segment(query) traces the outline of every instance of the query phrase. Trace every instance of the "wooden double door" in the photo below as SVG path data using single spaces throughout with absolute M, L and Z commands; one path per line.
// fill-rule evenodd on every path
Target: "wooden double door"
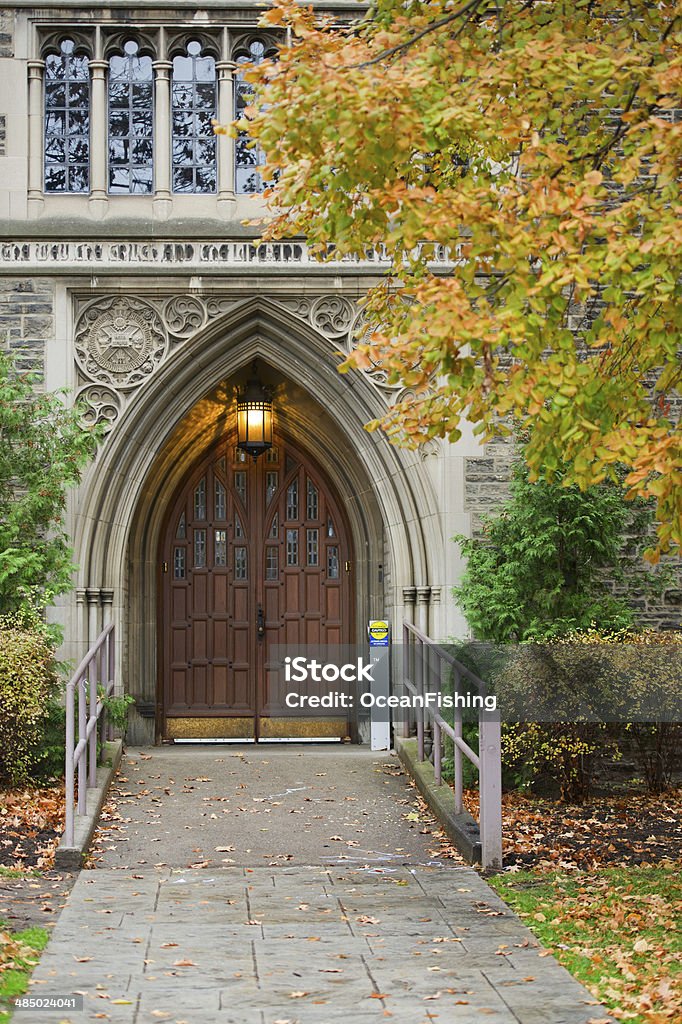
M 326 720 L 294 718 L 284 713 L 281 675 L 282 646 L 348 644 L 351 639 L 351 542 L 342 509 L 319 467 L 289 442 L 279 437 L 271 449 L 255 461 L 237 448 L 234 439 L 215 448 L 198 463 L 175 496 L 164 531 L 161 555 L 160 728 L 164 738 L 269 738 L 305 736 L 349 736 L 350 724 L 344 716 Z

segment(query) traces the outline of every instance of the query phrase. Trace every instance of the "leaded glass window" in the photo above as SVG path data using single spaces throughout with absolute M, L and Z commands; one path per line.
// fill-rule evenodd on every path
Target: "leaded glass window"
M 48 54 L 45 64 L 44 174 L 44 192 L 83 193 L 89 192 L 89 151 L 90 79 L 87 55 L 74 53 L 75 43 L 69 39 L 62 41 L 59 54 Z
M 235 490 L 242 503 L 246 504 L 247 487 L 246 480 L 246 471 L 236 471 L 234 475 L 234 482 Z
M 307 529 L 306 534 L 307 566 L 317 566 L 319 563 L 319 532 L 317 528 L 312 529 Z
M 244 533 L 241 521 L 239 515 L 235 513 L 234 530 L 234 534 L 235 538 L 240 539 L 244 537 Z
M 275 546 L 268 546 L 266 549 L 266 571 L 265 575 L 267 580 L 275 580 L 278 578 L 279 564 L 279 549 Z
M 130 41 L 125 44 L 123 54 L 112 56 L 109 65 L 109 192 L 113 194 L 150 194 L 153 189 L 153 73 L 151 57 L 140 55 L 137 42 Z
M 253 146 L 246 132 L 239 132 L 235 144 L 235 181 L 237 193 L 257 193 L 263 191 L 265 184 L 257 168 L 265 162 L 264 154 L 260 146 Z M 235 118 L 245 117 L 245 109 L 254 103 L 254 92 L 252 84 L 244 80 L 244 68 L 242 67 L 235 75 Z M 260 64 L 266 59 L 275 55 L 275 50 L 267 47 L 266 43 L 259 38 L 251 42 L 247 49 L 237 54 L 236 61 L 238 65 Z
M 298 509 L 299 505 L 298 496 L 298 480 L 296 479 L 291 482 L 287 488 L 286 509 L 286 520 L 294 521 L 298 519 Z
M 266 505 L 268 505 L 274 496 L 278 488 L 278 478 L 279 476 L 277 471 L 268 471 L 266 474 Z
M 236 580 L 243 580 L 247 579 L 247 548 L 239 546 L 234 548 L 234 576 Z
M 194 569 L 206 568 L 206 529 L 194 529 Z
M 194 518 L 197 520 L 206 520 L 206 481 L 203 477 L 194 491 Z
M 298 530 L 296 529 L 286 531 L 286 546 L 287 566 L 294 566 L 298 565 Z
M 307 489 L 306 512 L 308 520 L 314 521 L 318 519 L 318 490 L 309 478 L 307 481 Z
M 214 532 L 214 560 L 216 566 L 226 566 L 227 562 L 227 533 L 225 529 L 216 529 Z
M 186 539 L 186 525 L 185 512 L 183 511 L 180 516 L 178 522 L 176 533 L 176 539 Z
M 202 55 L 200 42 L 192 41 L 187 45 L 187 56 L 176 56 L 173 61 L 172 100 L 172 192 L 202 194 L 215 193 L 217 189 L 216 137 L 211 122 L 216 116 L 216 71 L 213 57 Z
M 277 511 L 273 517 L 269 535 L 270 538 L 278 538 L 278 531 L 279 519 Z
M 215 477 L 214 483 L 215 489 L 215 520 L 224 520 L 226 517 L 226 490 L 222 483 Z
M 184 547 L 174 547 L 174 561 L 173 566 L 175 579 L 185 579 L 186 573 L 186 555 Z
M 339 579 L 339 563 L 338 546 L 329 546 L 327 549 L 327 575 L 329 579 Z

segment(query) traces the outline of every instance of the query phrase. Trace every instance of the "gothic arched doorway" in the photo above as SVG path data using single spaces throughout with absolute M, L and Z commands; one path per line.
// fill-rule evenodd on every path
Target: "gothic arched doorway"
M 256 739 L 301 736 L 350 736 L 352 724 L 345 718 L 318 720 L 294 719 L 284 716 L 272 652 L 274 645 L 350 644 L 352 633 L 351 571 L 352 563 L 350 533 L 340 504 L 319 465 L 286 438 L 279 436 L 270 451 L 255 462 L 238 449 L 233 437 L 205 452 L 185 477 L 170 504 L 161 541 L 159 731 L 167 739 L 233 738 Z

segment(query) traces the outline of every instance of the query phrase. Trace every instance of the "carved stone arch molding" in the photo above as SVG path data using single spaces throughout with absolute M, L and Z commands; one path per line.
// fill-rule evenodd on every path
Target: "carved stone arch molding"
M 74 40 L 74 53 L 79 54 L 84 54 L 89 58 L 94 57 L 94 30 L 72 27 L 67 24 L 58 29 L 51 29 L 45 32 L 40 31 L 40 56 L 42 60 L 50 54 L 59 54 L 62 42 L 67 39 Z
M 194 29 L 190 27 L 184 27 L 180 29 L 167 30 L 167 55 L 170 60 L 177 56 L 186 56 L 187 43 L 194 41 L 199 42 L 202 48 L 201 55 L 213 57 L 216 61 L 221 59 L 221 29 Z
M 368 435 L 363 425 L 382 411 L 382 397 L 361 373 L 340 376 L 328 356 L 328 342 L 311 326 L 259 297 L 235 305 L 220 321 L 204 325 L 191 346 L 182 346 L 151 376 L 135 402 L 128 405 L 94 465 L 86 473 L 78 495 L 74 542 L 81 565 L 78 586 L 103 586 L 114 590 L 114 613 L 120 628 L 126 685 L 142 698 L 156 680 L 156 638 L 157 544 L 168 501 L 188 462 L 226 433 L 233 382 L 258 358 L 260 366 L 284 380 L 283 399 L 277 413 L 281 429 L 310 448 L 328 471 L 348 511 L 358 557 L 356 622 L 361 626 L 367 614 L 390 611 L 396 621 L 403 616 L 403 588 L 428 579 L 442 562 L 443 544 L 432 484 L 417 453 L 398 450 L 379 435 Z M 384 539 L 390 554 L 390 593 L 384 593 L 377 569 L 385 560 Z M 152 738 L 139 733 L 138 741 Z
M 270 32 L 266 31 L 260 31 L 252 29 L 234 37 L 231 44 L 231 56 L 232 60 L 236 60 L 241 57 L 248 57 L 251 44 L 255 42 L 261 42 L 265 44 L 265 57 L 268 58 L 276 54 L 282 44 L 282 36 L 278 38 Z
M 108 60 L 112 55 L 121 55 L 126 42 L 132 41 L 138 43 L 138 51 L 140 56 L 148 56 L 156 60 L 159 53 L 159 33 L 155 30 L 142 31 L 133 25 L 128 28 L 111 31 L 104 30 L 104 43 L 103 50 L 104 58 Z

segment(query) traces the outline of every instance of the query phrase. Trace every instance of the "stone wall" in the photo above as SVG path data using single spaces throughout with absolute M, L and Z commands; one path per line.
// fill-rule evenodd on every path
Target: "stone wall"
M 10 10 L 0 11 L 0 57 L 8 58 L 14 56 L 14 32 L 15 20 L 14 13 Z
M 503 438 L 498 438 L 484 445 L 484 455 L 480 457 L 469 457 L 465 459 L 465 511 L 470 512 L 472 516 L 472 531 L 475 535 L 480 534 L 482 525 L 482 516 L 494 513 L 499 506 L 508 496 L 514 450 L 512 440 Z
M 41 377 L 44 373 L 45 343 L 55 337 L 54 307 L 54 284 L 49 279 L 24 279 L 0 279 L 0 346 L 11 351 L 15 355 L 19 370 L 34 371 Z

